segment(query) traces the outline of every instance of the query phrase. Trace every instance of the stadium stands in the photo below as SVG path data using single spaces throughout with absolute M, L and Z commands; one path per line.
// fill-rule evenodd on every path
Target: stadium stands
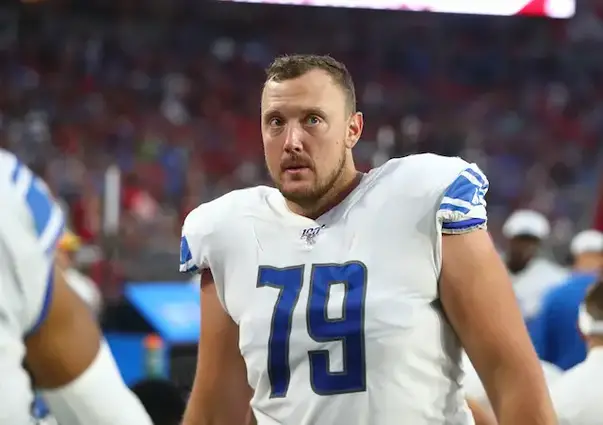
M 365 112 L 367 127 L 356 157 L 366 170 L 391 156 L 426 151 L 463 156 L 479 163 L 491 180 L 489 204 L 493 234 L 498 237 L 501 222 L 514 207 L 532 207 L 545 213 L 553 220 L 553 244 L 563 248 L 574 230 L 590 224 L 598 190 L 603 88 L 601 55 L 591 55 L 603 42 L 603 14 L 593 8 L 581 11 L 573 21 L 482 18 L 427 14 L 244 5 L 157 1 L 145 8 L 138 2 L 126 2 L 115 10 L 101 8 L 102 2 L 57 2 L 58 6 L 34 5 L 19 14 L 6 11 L 0 72 L 0 141 L 41 171 L 69 209 L 73 229 L 90 245 L 102 246 L 107 260 L 96 267 L 96 280 L 144 279 L 151 277 L 174 278 L 180 221 L 189 209 L 230 189 L 266 181 L 258 121 L 259 97 L 264 68 L 276 54 L 295 52 L 327 52 L 348 64 L 356 79 L 360 109 Z M 107 165 L 118 164 L 125 175 L 122 194 L 123 220 L 118 240 L 103 241 L 101 215 L 103 176 Z

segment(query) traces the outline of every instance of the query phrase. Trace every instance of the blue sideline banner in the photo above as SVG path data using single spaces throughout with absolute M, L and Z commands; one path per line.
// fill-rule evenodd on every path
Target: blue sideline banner
M 169 344 L 194 343 L 198 342 L 200 331 L 200 292 L 198 283 L 182 282 L 134 282 L 126 285 L 125 290 L 125 297 L 149 324 L 153 327 L 164 341 Z

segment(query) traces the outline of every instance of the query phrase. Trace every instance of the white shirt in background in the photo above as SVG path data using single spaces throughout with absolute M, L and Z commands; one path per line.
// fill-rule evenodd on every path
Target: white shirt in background
M 540 310 L 542 301 L 545 295 L 553 288 L 564 282 L 569 274 L 568 270 L 549 260 L 544 258 L 534 258 L 521 272 L 514 274 L 510 274 L 512 281 L 514 290 L 524 318 L 528 320 L 536 316 Z
M 559 421 L 559 425 L 603 425 L 603 347 L 597 347 L 590 350 L 586 360 L 564 373 L 562 377 L 551 387 L 551 396 Z

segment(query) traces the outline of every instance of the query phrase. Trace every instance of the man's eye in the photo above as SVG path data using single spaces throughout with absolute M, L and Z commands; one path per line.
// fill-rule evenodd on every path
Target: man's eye
M 282 120 L 280 118 L 274 117 L 269 120 L 269 125 L 272 126 L 278 126 L 282 125 Z
M 311 115 L 306 118 L 306 123 L 310 125 L 316 125 L 320 123 L 320 118 L 314 115 Z

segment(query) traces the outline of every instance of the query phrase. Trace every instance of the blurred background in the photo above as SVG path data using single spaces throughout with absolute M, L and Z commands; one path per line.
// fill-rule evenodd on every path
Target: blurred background
M 31 0 L 0 7 L 0 145 L 16 153 L 47 181 L 67 212 L 71 231 L 62 242 L 61 251 L 81 294 L 99 315 L 126 380 L 132 384 L 145 377 L 168 377 L 186 392 L 192 378 L 199 327 L 198 285 L 177 273 L 180 227 L 186 214 L 196 206 L 237 188 L 268 183 L 263 157 L 259 115 L 259 96 L 264 77 L 263 70 L 276 55 L 288 53 L 327 53 L 346 64 L 355 80 L 360 110 L 365 113 L 366 129 L 354 156 L 363 171 L 379 165 L 391 157 L 423 152 L 460 156 L 479 165 L 490 178 L 489 207 L 491 233 L 503 252 L 508 246 L 502 225 L 513 211 L 526 208 L 543 214 L 551 225 L 541 247 L 548 258 L 566 266 L 571 241 L 577 232 L 590 228 L 603 229 L 603 102 L 603 6 L 602 0 L 583 0 L 575 12 L 571 0 L 488 2 L 481 10 L 443 9 L 441 0 L 414 2 L 409 8 L 392 1 L 368 2 L 391 10 L 288 6 L 183 0 L 122 1 Z M 502 17 L 399 11 L 405 9 L 511 15 Z

